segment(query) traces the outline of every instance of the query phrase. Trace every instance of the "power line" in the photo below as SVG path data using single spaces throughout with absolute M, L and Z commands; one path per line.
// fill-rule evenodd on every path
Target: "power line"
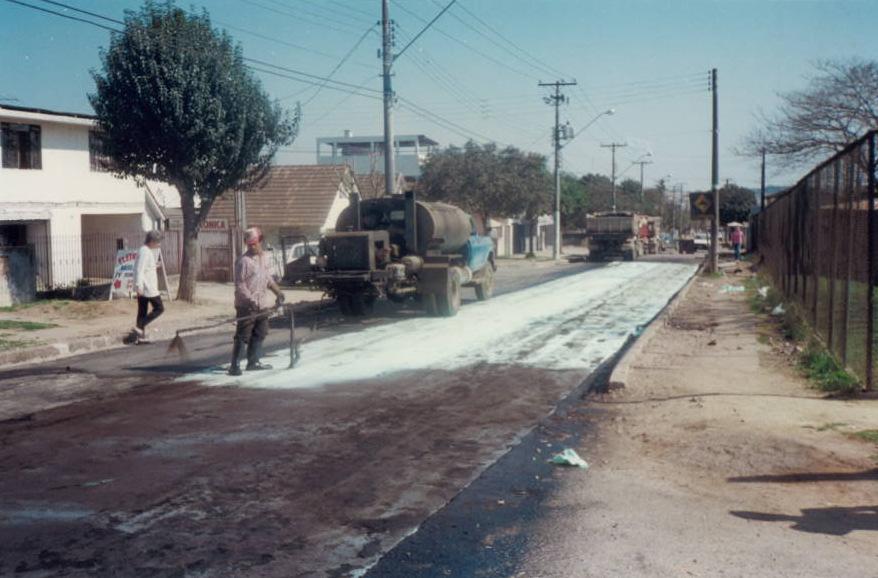
M 403 47 L 403 49 L 393 56 L 394 60 L 398 59 L 410 46 L 434 24 L 457 0 L 452 0 L 432 19 L 412 38 L 410 42 Z
M 327 28 L 348 34 L 357 32 L 357 30 L 350 27 L 351 26 L 334 20 L 335 26 L 326 22 L 317 21 L 306 18 L 298 14 L 281 9 L 268 6 L 254 0 L 240 0 L 240 2 L 254 6 L 270 12 L 292 18 L 299 22 Z
M 320 83 L 275 71 L 265 69 L 250 65 L 246 68 L 259 72 L 291 80 L 316 86 L 320 86 Z M 381 97 L 365 92 L 360 92 L 360 90 L 368 90 L 370 89 L 358 88 L 352 85 L 353 89 L 349 89 L 341 88 L 327 84 L 323 88 L 352 94 L 358 96 L 380 100 Z M 266 64 L 266 65 L 283 70 L 284 69 L 275 65 Z
M 565 75 L 544 65 L 524 51 L 514 43 L 506 38 L 492 27 L 462 5 L 463 4 L 459 4 L 454 7 L 459 8 L 464 11 L 470 16 L 496 35 L 515 51 L 520 54 L 513 54 L 508 47 L 504 46 L 456 14 L 452 13 L 451 15 L 462 24 L 507 54 L 517 59 L 524 64 L 536 70 L 541 74 L 547 74 L 550 76 Z
M 356 50 L 370 33 L 373 32 L 377 24 L 373 24 L 364 32 L 352 47 L 342 58 L 330 72 L 327 76 L 327 80 L 321 85 L 318 88 L 310 98 L 303 103 L 303 106 L 307 105 L 315 99 L 326 85 L 326 82 L 329 82 L 333 76 L 344 64 Z
M 354 84 L 346 82 L 334 80 L 330 78 L 301 71 L 250 57 L 241 57 L 244 61 L 279 70 L 292 74 L 304 76 L 304 77 L 339 85 L 338 86 L 352 88 L 356 90 L 367 90 L 365 91 L 381 94 L 381 91 L 374 89 L 365 89 L 358 87 Z M 328 86 L 326 88 L 333 88 Z
M 104 16 L 103 15 L 87 11 L 64 3 L 51 0 L 39 0 L 39 1 L 78 12 L 84 14 L 101 19 L 118 24 L 124 25 L 124 22 L 120 20 Z
M 516 73 L 531 79 L 538 80 L 537 77 L 514 67 L 503 61 L 493 57 L 486 53 L 475 48 L 466 42 L 454 37 L 437 26 L 433 28 L 439 33 L 469 50 L 490 61 L 497 65 Z M 413 17 L 422 22 L 427 22 L 424 18 L 404 6 L 397 0 L 393 0 L 394 5 Z
M 327 58 L 334 59 L 340 58 L 338 54 L 332 54 L 301 45 L 246 29 L 218 20 L 213 20 L 214 23 L 225 28 L 246 34 L 268 41 L 299 50 L 322 56 Z M 353 62 L 359 66 L 371 68 L 373 66 L 360 62 Z
M 39 11 L 82 23 L 84 23 L 113 32 L 122 32 L 115 28 L 108 26 L 89 20 L 66 14 L 42 7 L 26 3 L 19 0 L 5 0 L 8 2 Z

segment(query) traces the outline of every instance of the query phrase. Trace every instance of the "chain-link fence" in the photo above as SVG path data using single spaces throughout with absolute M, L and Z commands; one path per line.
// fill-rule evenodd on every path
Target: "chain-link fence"
M 867 389 L 874 387 L 878 347 L 876 336 L 878 317 L 878 214 L 876 210 L 876 135 L 873 131 L 817 167 L 790 189 L 775 197 L 757 219 L 758 249 L 764 260 L 764 267 L 779 289 L 789 298 L 798 302 L 819 335 L 838 358 L 864 381 Z

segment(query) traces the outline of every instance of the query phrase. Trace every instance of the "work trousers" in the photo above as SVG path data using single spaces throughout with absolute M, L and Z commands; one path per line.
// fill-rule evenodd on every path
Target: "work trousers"
M 270 310 L 262 310 L 264 315 L 254 319 L 241 320 L 237 322 L 236 331 L 234 339 L 243 343 L 261 343 L 267 335 L 269 326 L 269 320 Z M 253 315 L 261 311 L 245 307 L 236 307 L 236 315 L 238 318 Z
M 143 329 L 158 317 L 164 312 L 164 307 L 162 301 L 161 296 L 151 297 L 138 296 L 138 305 L 136 325 L 139 329 Z M 148 314 L 147 312 L 150 304 L 152 309 Z

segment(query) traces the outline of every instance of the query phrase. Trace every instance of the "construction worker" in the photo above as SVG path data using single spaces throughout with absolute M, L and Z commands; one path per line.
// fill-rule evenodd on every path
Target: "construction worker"
M 247 371 L 271 369 L 271 365 L 260 363 L 262 344 L 268 332 L 268 321 L 272 308 L 280 306 L 284 301 L 284 295 L 271 276 L 269 257 L 263 250 L 263 235 L 259 228 L 254 227 L 246 230 L 244 238 L 248 250 L 238 258 L 235 267 L 235 301 L 236 315 L 239 319 L 234 338 L 232 358 L 228 374 L 234 376 L 241 376 L 240 359 L 246 344 Z M 274 293 L 275 298 L 273 303 L 268 291 Z

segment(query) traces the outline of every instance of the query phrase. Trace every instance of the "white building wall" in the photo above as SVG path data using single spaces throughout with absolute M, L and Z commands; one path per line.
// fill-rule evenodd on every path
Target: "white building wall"
M 44 220 L 48 222 L 49 256 L 51 263 L 51 283 L 56 286 L 74 284 L 82 275 L 81 237 L 83 216 L 107 215 L 106 226 L 123 226 L 126 232 L 136 227 L 143 231 L 153 228 L 156 215 L 147 210 L 147 190 L 138 186 L 133 179 L 118 179 L 110 173 L 91 170 L 89 152 L 89 131 L 95 126 L 92 119 L 22 111 L 0 110 L 0 121 L 14 123 L 33 124 L 41 126 L 41 169 L 17 169 L 0 167 L 0 221 L 19 221 Z M 179 204 L 179 196 L 176 190 L 164 184 L 150 184 L 151 188 L 173 204 Z M 105 232 L 121 232 L 104 228 Z
M 325 221 L 320 230 L 321 234 L 323 234 L 329 231 L 334 231 L 338 218 L 341 213 L 349 204 L 349 196 L 342 190 L 340 188 L 328 213 Z

